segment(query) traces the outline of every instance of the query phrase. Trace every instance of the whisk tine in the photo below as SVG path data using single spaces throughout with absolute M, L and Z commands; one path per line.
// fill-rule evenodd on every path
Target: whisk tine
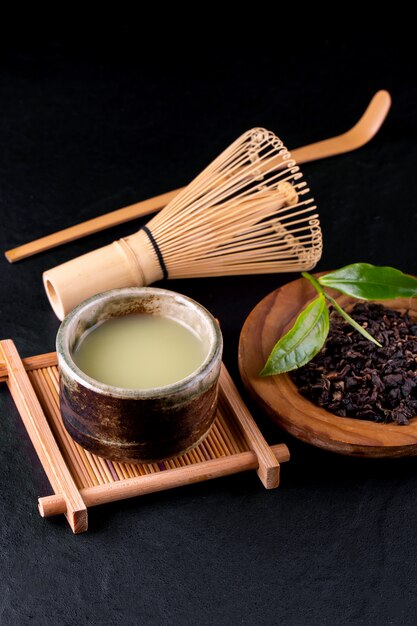
M 48 271 L 43 278 L 52 306 L 60 319 L 85 297 L 116 287 L 148 284 L 163 277 L 174 278 L 296 271 L 313 268 L 321 256 L 322 240 L 317 208 L 299 168 L 280 139 L 271 132 L 262 128 L 254 128 L 241 136 L 222 153 L 140 231 L 119 241 Z

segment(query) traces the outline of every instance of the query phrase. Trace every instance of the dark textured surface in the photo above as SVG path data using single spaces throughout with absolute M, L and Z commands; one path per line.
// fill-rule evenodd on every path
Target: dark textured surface
M 386 39 L 366 49 L 360 36 L 349 43 L 326 37 L 303 49 L 299 43 L 257 53 L 253 46 L 217 60 L 210 49 L 197 71 L 171 59 L 149 66 L 149 56 L 136 49 L 133 33 L 126 29 L 118 41 L 110 34 L 93 45 L 86 34 L 71 44 L 44 43 L 4 46 L 0 60 L 0 246 L 2 250 L 79 221 L 184 184 L 236 136 L 255 124 L 272 128 L 292 147 L 333 135 L 354 123 L 377 88 L 386 87 L 393 93 L 393 111 L 378 137 L 361 151 L 303 167 L 320 208 L 326 246 L 320 270 L 359 260 L 395 266 L 416 274 L 416 115 L 415 50 L 394 48 Z M 266 493 L 254 474 L 243 475 L 90 510 L 90 532 L 74 538 L 64 518 L 41 520 L 36 509 L 36 497 L 51 492 L 4 384 L 0 390 L 1 418 L 0 457 L 2 472 L 0 495 L 0 623 L 5 624 L 255 624 L 414 623 L 416 612 L 417 545 L 414 540 L 417 511 L 417 459 L 385 461 L 344 458 L 303 445 L 277 431 L 254 407 L 254 413 L 270 442 L 287 441 L 293 460 L 283 467 L 281 488 Z M 22 356 L 53 350 L 58 323 L 44 297 L 40 271 L 136 229 L 138 222 L 80 241 L 12 266 L 1 261 L 0 336 L 14 339 Z M 225 359 L 235 378 L 238 335 L 246 315 L 263 296 L 290 277 L 279 276 L 172 281 L 168 286 L 201 301 L 220 319 L 225 339 Z

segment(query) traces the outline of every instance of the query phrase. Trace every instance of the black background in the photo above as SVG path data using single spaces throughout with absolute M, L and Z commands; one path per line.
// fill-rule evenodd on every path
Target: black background
M 284 42 L 278 34 L 271 46 L 255 45 L 256 24 L 234 49 L 218 51 L 215 32 L 201 57 L 192 44 L 185 54 L 176 54 L 174 44 L 160 63 L 151 51 L 137 45 L 138 30 L 119 23 L 91 37 L 87 27 L 59 38 L 20 36 L 2 44 L 0 62 L 0 248 L 4 250 L 66 226 L 184 184 L 244 130 L 260 124 L 277 132 L 291 149 L 346 130 L 360 116 L 374 92 L 383 87 L 392 92 L 393 108 L 378 137 L 360 151 L 302 167 L 319 205 L 324 235 L 324 253 L 318 269 L 330 269 L 358 260 L 390 265 L 416 273 L 416 113 L 415 48 L 391 44 L 390 38 L 353 35 L 348 39 L 322 33 L 314 40 Z M 293 459 L 283 467 L 281 488 L 266 493 L 254 472 L 93 509 L 89 513 L 90 530 L 82 536 L 72 536 L 64 517 L 42 520 L 36 510 L 37 497 L 51 492 L 5 386 L 0 386 L 1 423 L 0 448 L 0 622 L 6 624 L 253 624 L 414 623 L 417 612 L 416 573 L 417 460 L 411 459 L 388 461 L 344 458 L 309 447 L 281 433 L 252 405 L 253 413 L 270 443 L 286 441 Z M 41 271 L 135 230 L 141 223 L 136 221 L 11 266 L 0 258 L 0 336 L 14 339 L 22 356 L 52 351 L 58 324 L 42 291 Z M 220 319 L 225 339 L 225 361 L 237 381 L 237 338 L 247 314 L 263 296 L 292 277 L 278 276 L 190 280 L 159 283 L 198 299 Z

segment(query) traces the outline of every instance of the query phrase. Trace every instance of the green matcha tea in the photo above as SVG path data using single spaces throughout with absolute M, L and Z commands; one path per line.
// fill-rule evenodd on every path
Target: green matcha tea
M 208 352 L 201 340 L 193 330 L 173 319 L 163 316 L 147 314 L 135 314 L 108 320 L 94 327 L 82 336 L 72 355 L 77 366 L 89 376 L 100 382 L 113 386 L 129 389 L 146 389 L 164 386 L 179 381 L 194 372 L 203 362 Z

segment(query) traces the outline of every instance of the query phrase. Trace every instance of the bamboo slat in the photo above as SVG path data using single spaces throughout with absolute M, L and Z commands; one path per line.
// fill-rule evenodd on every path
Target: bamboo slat
M 27 358 L 22 359 L 22 362 L 27 372 L 28 371 L 57 364 L 57 359 L 56 352 L 51 352 Z M 5 362 L 1 360 L 1 353 L 0 356 L 0 382 L 6 382 L 8 374 L 7 366 Z
M 122 480 L 97 488 L 86 488 L 81 490 L 82 497 L 87 506 L 93 506 L 147 494 L 212 479 L 248 470 L 256 469 L 258 465 L 256 454 L 252 451 L 247 451 L 231 456 L 217 458 L 194 465 L 176 468 L 172 470 L 133 479 Z M 65 513 L 65 500 L 60 494 L 39 498 L 38 507 L 42 517 L 47 517 L 59 514 Z M 284 462 L 289 460 L 288 449 L 283 443 L 270 447 L 277 461 Z

